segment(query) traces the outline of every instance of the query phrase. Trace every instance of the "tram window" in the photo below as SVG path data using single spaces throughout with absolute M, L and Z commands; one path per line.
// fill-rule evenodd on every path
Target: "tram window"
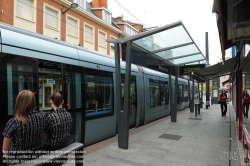
M 39 83 L 39 108 L 44 111 L 47 110 L 51 110 L 50 99 L 52 94 L 56 92 L 62 93 L 62 89 L 61 70 L 61 65 L 62 64 L 48 61 L 43 61 L 39 60 L 38 63 Z
M 1 56 L 0 57 L 0 63 L 1 61 L 0 70 L 0 75 L 1 79 L 0 83 L 1 89 L 1 109 L 7 110 L 8 111 L 3 114 L 13 115 L 13 111 L 15 106 L 15 101 L 18 94 L 23 90 L 31 90 L 35 95 L 37 100 L 36 91 L 37 87 L 36 64 L 36 60 L 31 58 L 24 57 L 6 54 Z
M 131 76 L 130 84 L 129 99 L 129 125 L 131 125 L 136 122 L 135 121 L 137 109 L 136 87 L 135 78 L 134 76 Z M 121 81 L 122 97 L 121 109 L 123 110 L 124 106 L 124 100 L 125 84 L 125 76 L 123 73 L 121 76 L 122 80 Z
M 63 68 L 63 72 L 64 92 L 63 97 L 64 95 L 64 102 L 65 106 L 67 109 L 82 108 L 82 93 L 81 95 L 82 90 L 82 86 L 81 86 L 83 82 L 81 80 L 81 73 L 79 72 L 80 70 L 78 67 L 70 65 L 65 65 L 64 63 Z
M 168 87 L 168 83 L 165 81 L 161 81 L 150 79 L 149 85 L 150 91 L 150 105 L 151 109 L 153 107 L 162 106 L 160 105 L 165 105 L 169 104 L 169 103 L 168 99 L 169 101 Z
M 86 99 L 85 103 L 86 111 L 86 118 L 89 119 L 95 117 L 97 117 L 109 115 L 113 115 L 114 112 L 113 107 L 113 81 L 112 74 L 104 71 L 100 71 L 88 69 L 85 70 L 86 90 Z

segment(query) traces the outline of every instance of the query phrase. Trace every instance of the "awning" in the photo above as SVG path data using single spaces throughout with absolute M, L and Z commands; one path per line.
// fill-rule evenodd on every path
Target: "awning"
M 164 68 L 184 65 L 203 64 L 209 65 L 205 57 L 191 37 L 190 35 L 181 21 L 175 23 L 166 25 L 161 27 L 157 28 L 144 32 L 121 39 L 108 39 L 107 42 L 114 43 L 125 44 L 123 43 L 131 42 L 132 58 L 132 63 L 153 69 L 158 68 Z M 125 61 L 126 57 L 121 58 Z
M 205 80 L 213 79 L 213 78 L 225 75 L 229 75 L 229 74 L 234 72 L 235 66 L 237 63 L 236 58 L 226 60 L 223 64 L 223 62 L 221 62 L 215 65 L 199 70 L 195 72 L 194 71 L 193 77 L 194 79 L 198 79 L 203 82 Z

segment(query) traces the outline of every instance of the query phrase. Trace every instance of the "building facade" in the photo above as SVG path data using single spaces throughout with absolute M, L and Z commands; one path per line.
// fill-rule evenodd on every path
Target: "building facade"
M 0 22 L 2 22 L 26 30 L 60 40 L 92 50 L 94 50 L 104 54 L 114 56 L 114 48 L 112 43 L 107 43 L 105 39 L 114 39 L 121 38 L 138 33 L 143 26 L 138 24 L 125 22 L 121 19 L 112 18 L 112 12 L 108 10 L 107 0 L 93 0 L 89 3 L 85 0 L 0 0 Z M 70 8 L 72 3 L 78 3 L 78 8 Z

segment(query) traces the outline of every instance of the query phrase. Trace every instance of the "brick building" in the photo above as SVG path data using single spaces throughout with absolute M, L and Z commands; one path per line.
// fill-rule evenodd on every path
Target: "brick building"
M 113 56 L 114 54 L 114 50 L 111 44 L 106 42 L 106 39 L 112 39 L 121 38 L 138 33 L 143 27 L 142 25 L 122 20 L 122 17 L 114 18 L 112 16 L 112 12 L 108 8 L 108 0 L 93 0 L 89 3 L 85 0 L 0 0 L 0 22 L 8 24 L 33 32 L 45 35 L 46 36 L 60 40 L 92 50 Z M 78 3 L 78 8 L 70 8 L 72 3 Z M 70 9 L 64 13 L 64 11 L 68 9 Z

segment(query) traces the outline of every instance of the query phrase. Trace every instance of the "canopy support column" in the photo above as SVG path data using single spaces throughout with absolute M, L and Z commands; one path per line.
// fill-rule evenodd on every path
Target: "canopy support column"
M 178 107 L 177 100 L 180 96 L 179 95 L 181 94 L 178 94 L 178 67 L 175 67 L 175 90 L 174 94 L 175 93 L 174 97 L 173 108 L 171 110 L 171 122 L 177 122 L 177 113 Z M 172 97 L 171 95 L 170 97 Z
M 129 137 L 129 107 L 130 101 L 129 103 L 130 97 L 130 89 L 131 71 L 131 41 L 126 42 L 128 43 L 122 44 L 122 54 L 126 54 L 126 62 L 125 77 L 125 81 L 124 100 L 124 110 L 121 110 L 119 115 L 118 124 L 118 147 L 124 149 L 128 149 Z M 121 81 L 119 83 L 121 86 Z M 119 92 L 121 89 L 120 87 Z M 116 56 L 118 56 L 117 54 Z

